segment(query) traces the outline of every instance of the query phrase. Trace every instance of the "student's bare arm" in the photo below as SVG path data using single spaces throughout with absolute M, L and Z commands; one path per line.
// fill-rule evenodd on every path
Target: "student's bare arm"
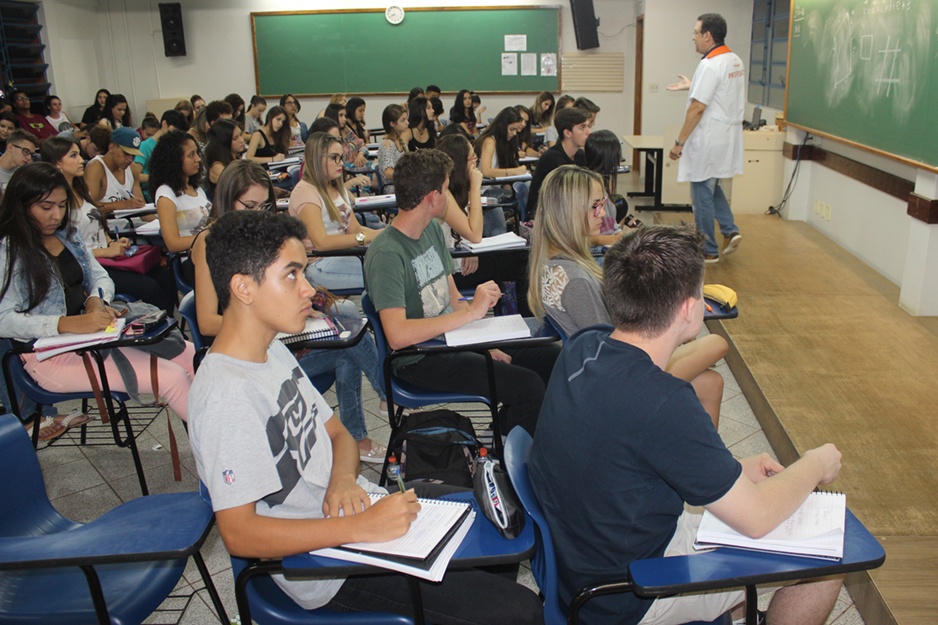
M 495 305 L 501 295 L 498 285 L 491 281 L 478 285 L 473 300 L 469 305 L 458 301 L 460 296 L 451 276 L 448 278 L 453 312 L 436 317 L 419 319 L 407 319 L 405 308 L 389 308 L 380 310 L 379 315 L 389 344 L 392 349 L 401 349 L 436 337 L 446 332 L 460 327 L 470 322 L 484 317 L 489 309 Z
M 323 513 L 326 517 L 337 516 L 341 513 L 347 517 L 361 513 L 370 507 L 370 500 L 367 494 L 357 483 L 360 453 L 356 442 L 343 425 L 337 415 L 333 415 L 324 425 L 331 441 L 333 452 L 333 463 L 329 483 L 323 505 Z
M 784 469 L 765 455 L 742 461 L 743 472 L 729 492 L 718 500 L 704 507 L 720 519 L 744 535 L 755 538 L 763 536 L 776 527 L 796 510 L 816 486 L 832 482 L 837 476 L 841 467 L 841 454 L 833 444 L 828 444 L 808 451 L 796 462 Z M 762 479 L 756 483 L 750 476 Z
M 255 510 L 255 502 L 215 512 L 216 519 L 224 544 L 231 554 L 242 557 L 269 558 L 283 557 L 316 549 L 335 546 L 350 542 L 379 542 L 393 539 L 405 534 L 416 517 L 419 508 L 414 491 L 387 496 L 364 512 L 352 516 L 321 519 L 281 519 L 258 515 Z

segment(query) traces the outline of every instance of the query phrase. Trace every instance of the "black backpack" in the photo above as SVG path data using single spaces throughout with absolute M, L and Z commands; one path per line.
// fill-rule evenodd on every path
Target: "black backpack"
M 401 476 L 405 481 L 422 480 L 438 481 L 449 485 L 472 488 L 474 468 L 480 445 L 474 433 L 471 421 L 466 417 L 450 410 L 442 409 L 426 412 L 414 413 L 406 417 L 402 428 L 391 442 L 392 453 L 397 457 L 401 467 Z

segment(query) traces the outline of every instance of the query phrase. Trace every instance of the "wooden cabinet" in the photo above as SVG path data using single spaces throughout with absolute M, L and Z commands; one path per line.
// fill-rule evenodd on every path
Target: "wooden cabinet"
M 734 214 L 762 214 L 771 206 L 775 206 L 779 203 L 784 192 L 783 179 L 784 162 L 782 152 L 785 136 L 782 132 L 748 131 L 744 133 L 744 174 L 725 182 L 725 190 Z

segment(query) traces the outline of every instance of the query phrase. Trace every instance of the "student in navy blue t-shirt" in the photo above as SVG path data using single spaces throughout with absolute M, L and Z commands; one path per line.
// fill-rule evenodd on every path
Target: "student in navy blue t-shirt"
M 631 560 L 690 553 L 702 510 L 685 510 L 685 505 L 702 506 L 739 531 L 754 538 L 766 534 L 794 512 L 817 485 L 834 481 L 840 469 L 841 454 L 832 443 L 807 452 L 787 469 L 765 454 L 737 461 L 726 448 L 689 384 L 663 371 L 674 348 L 698 335 L 703 319 L 702 287 L 704 271 L 703 238 L 691 229 L 657 226 L 633 230 L 613 246 L 604 261 L 604 292 L 615 329 L 598 326 L 581 331 L 566 344 L 555 365 L 539 418 L 531 462 L 531 479 L 552 530 L 559 566 L 561 600 L 566 608 L 577 591 L 588 584 L 625 578 Z M 586 604 L 581 619 L 592 624 L 666 624 L 713 619 L 744 601 L 743 590 L 650 600 L 627 593 L 594 599 Z M 768 623 L 823 623 L 835 602 L 842 580 L 826 580 L 778 589 L 769 608 Z

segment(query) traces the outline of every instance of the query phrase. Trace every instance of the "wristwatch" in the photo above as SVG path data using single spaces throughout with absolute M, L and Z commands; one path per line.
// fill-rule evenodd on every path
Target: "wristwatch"
M 682 142 L 677 139 L 675 139 L 675 145 L 679 147 L 683 147 L 684 143 L 685 142 Z
M 358 243 L 359 246 L 364 246 L 365 244 L 366 238 L 364 232 L 360 232 L 355 235 L 355 239 Z

